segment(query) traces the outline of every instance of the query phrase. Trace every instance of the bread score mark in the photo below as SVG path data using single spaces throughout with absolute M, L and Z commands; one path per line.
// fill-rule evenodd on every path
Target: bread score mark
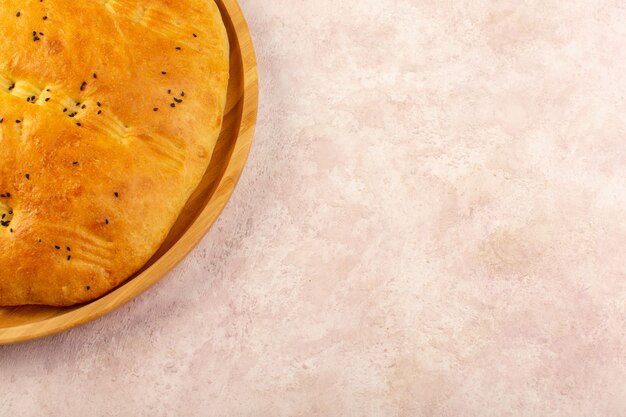
M 213 46 L 206 43 L 209 38 L 203 31 L 197 27 L 186 25 L 175 19 L 166 11 L 151 7 L 147 7 L 143 5 L 138 5 L 134 2 L 126 0 L 97 0 L 109 13 L 116 17 L 128 19 L 144 27 L 153 32 L 173 41 L 177 42 L 177 50 L 182 50 L 181 44 L 197 52 L 204 52 L 213 48 Z M 221 45 L 216 44 L 215 48 L 219 49 Z
M 19 98 L 30 104 L 37 105 L 56 110 L 66 116 L 78 127 L 87 127 L 121 143 L 127 143 L 127 139 L 131 134 L 131 130 L 118 116 L 99 101 L 88 99 L 74 98 L 56 87 L 48 85 L 41 87 L 28 81 L 16 79 L 5 72 L 0 71 L 0 92 Z M 84 80 L 79 88 L 82 93 L 88 88 L 88 82 Z

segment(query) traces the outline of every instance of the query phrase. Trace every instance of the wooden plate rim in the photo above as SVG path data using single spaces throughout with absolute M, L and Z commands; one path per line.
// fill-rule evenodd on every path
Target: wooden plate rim
M 189 228 L 173 245 L 167 252 L 139 275 L 104 297 L 74 309 L 69 309 L 67 313 L 32 323 L 0 329 L 0 345 L 17 343 L 40 338 L 68 330 L 103 316 L 136 297 L 156 283 L 193 250 L 217 219 L 227 204 L 244 169 L 251 146 L 254 133 L 258 108 L 258 76 L 255 53 L 249 29 L 239 5 L 236 0 L 216 0 L 221 10 L 232 23 L 240 49 L 243 68 L 243 82 L 242 111 L 238 134 L 229 163 L 216 188 L 210 201 Z

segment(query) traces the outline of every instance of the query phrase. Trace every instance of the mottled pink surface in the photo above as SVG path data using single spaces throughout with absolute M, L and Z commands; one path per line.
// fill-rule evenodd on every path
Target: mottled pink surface
M 257 136 L 250 163 L 233 199 L 216 226 L 187 260 L 147 294 L 105 318 L 62 335 L 27 344 L 0 348 L 0 416 L 9 416 L 377 416 L 529 416 L 621 417 L 626 415 L 626 12 L 623 0 L 525 1 L 364 0 L 360 1 L 241 0 L 256 42 L 261 80 L 261 103 Z

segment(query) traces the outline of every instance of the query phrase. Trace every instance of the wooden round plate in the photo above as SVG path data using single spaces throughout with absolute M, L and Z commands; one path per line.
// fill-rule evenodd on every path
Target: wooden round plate
M 19 342 L 42 337 L 64 331 L 104 315 L 139 295 L 165 275 L 195 247 L 216 220 L 226 205 L 242 172 L 251 146 L 256 120 L 258 100 L 258 81 L 255 54 L 247 24 L 236 0 L 215 0 L 219 7 L 228 32 L 231 47 L 230 54 L 230 79 L 227 104 L 223 127 L 211 163 L 201 183 L 188 202 L 180 217 L 161 248 L 148 264 L 130 280 L 107 295 L 90 303 L 68 308 L 58 308 L 39 306 L 0 308 L 0 345 Z

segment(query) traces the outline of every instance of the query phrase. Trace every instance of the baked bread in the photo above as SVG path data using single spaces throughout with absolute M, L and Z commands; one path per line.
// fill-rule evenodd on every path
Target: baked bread
M 0 222 L 0 306 L 35 304 L 63 306 L 90 301 L 112 290 L 141 268 L 159 248 L 207 168 L 220 130 L 225 106 L 229 69 L 227 36 L 218 8 L 212 0 L 94 0 L 86 1 L 48 0 L 32 1 L 0 0 Z

